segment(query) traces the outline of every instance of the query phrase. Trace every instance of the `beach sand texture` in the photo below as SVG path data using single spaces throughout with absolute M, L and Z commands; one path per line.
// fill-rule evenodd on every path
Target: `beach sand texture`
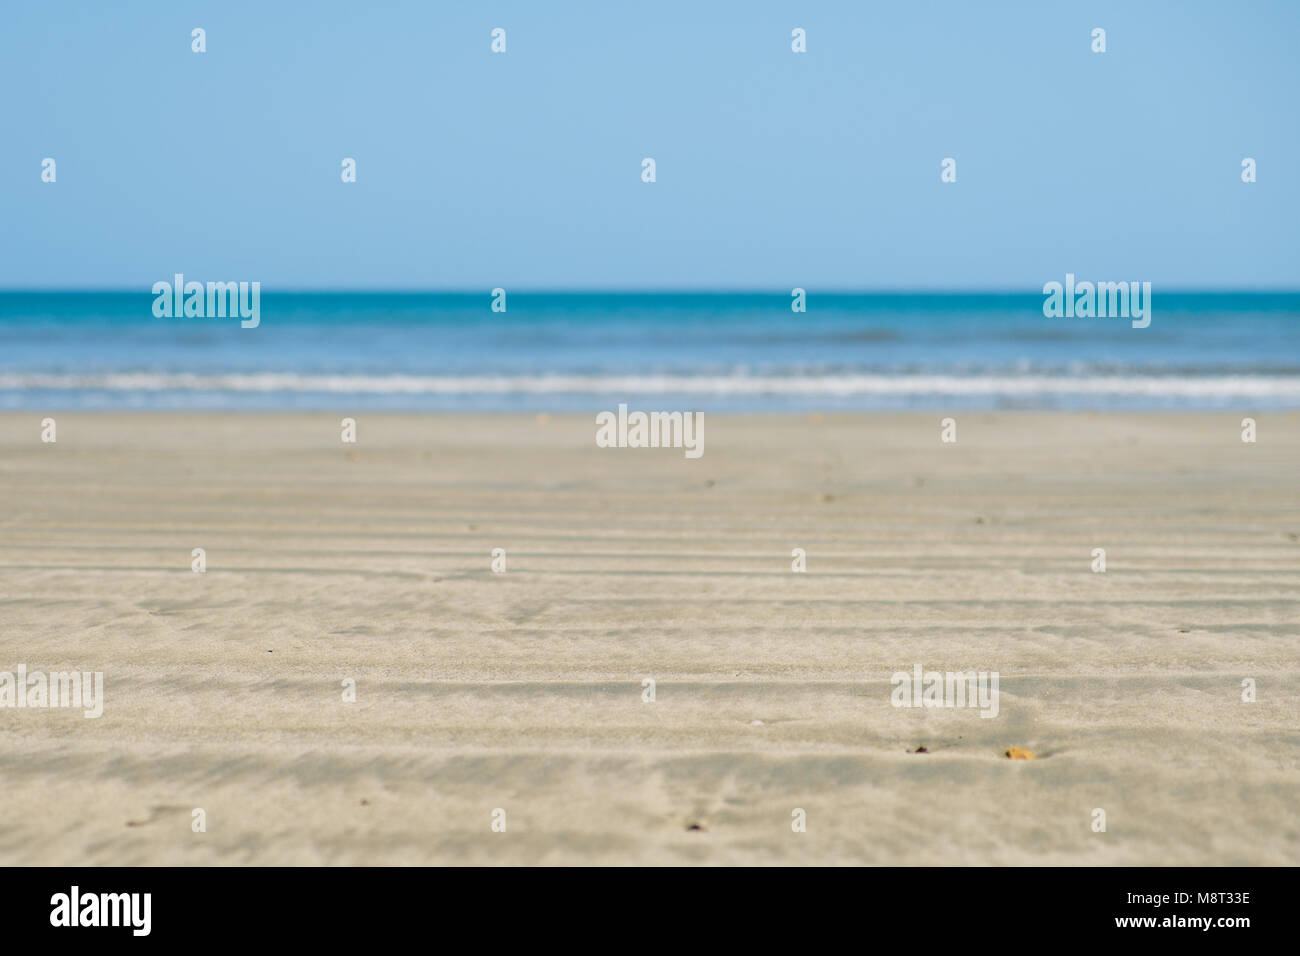
M 40 414 L 0 414 L 0 669 L 104 671 L 104 713 L 0 708 L 0 864 L 1294 864 L 1300 861 L 1300 414 L 1259 414 L 1259 442 L 1242 443 L 1239 411 L 1218 413 L 957 413 L 957 443 L 940 443 L 940 414 L 706 416 L 704 457 L 688 461 L 678 449 L 597 449 L 593 416 L 357 414 L 359 443 L 340 443 L 340 414 L 57 413 L 57 444 L 40 442 Z M 999 671 L 1000 712 L 891 707 L 891 673 L 924 669 Z M 807 550 L 807 573 L 791 573 L 791 549 Z M 506 549 L 507 573 L 490 571 L 491 549 Z M 207 573 L 190 571 L 195 547 L 206 549 Z M 207 832 L 191 832 L 192 809 L 204 808 Z M 1091 572 L 1096 547 L 1106 548 L 1107 573 Z M 1242 702 L 1242 679 L 1256 680 L 1258 700 Z M 1106 810 L 1107 832 L 1092 832 L 1093 808 Z M 507 832 L 491 831 L 493 809 L 506 810 Z M 1006 760 L 1011 746 L 1033 750 L 1037 760 Z M 792 832 L 794 809 L 806 810 L 807 833 Z M 656 701 L 643 703 L 642 679 L 654 678 Z M 356 703 L 343 702 L 343 680 L 356 680 Z

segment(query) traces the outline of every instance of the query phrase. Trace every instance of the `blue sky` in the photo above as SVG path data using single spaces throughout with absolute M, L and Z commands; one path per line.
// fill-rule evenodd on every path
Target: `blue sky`
M 102 2 L 6 4 L 1 32 L 0 287 L 144 288 L 179 271 L 194 279 L 256 280 L 272 288 L 575 289 L 588 288 L 1037 289 L 1070 271 L 1087 278 L 1149 280 L 1159 287 L 1300 287 L 1300 189 L 1293 170 L 1300 158 L 1300 3 L 1165 2 L 631 3 Z M 508 53 L 489 52 L 491 28 L 507 29 Z M 341 158 L 357 159 L 358 183 L 340 183 Z M 957 159 L 958 183 L 940 183 L 940 160 Z M 1091 28 L 1106 28 L 1108 52 L 1090 52 Z M 1259 182 L 1241 183 L 1240 161 L 1256 158 Z M 807 30 L 808 53 L 791 53 L 790 30 Z M 656 158 L 658 182 L 641 183 L 641 159 Z M 40 182 L 41 159 L 56 158 L 57 183 Z M 207 53 L 190 52 L 190 30 L 207 30 Z

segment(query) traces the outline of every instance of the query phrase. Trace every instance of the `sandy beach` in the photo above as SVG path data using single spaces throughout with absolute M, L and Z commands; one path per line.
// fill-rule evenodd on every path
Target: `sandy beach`
M 0 414 L 0 669 L 103 671 L 103 716 L 92 720 L 73 710 L 0 708 L 0 864 L 1294 864 L 1300 861 L 1300 414 L 1258 414 L 1259 442 L 1242 443 L 1239 410 L 1219 413 L 957 413 L 957 443 L 940 443 L 940 414 L 708 416 L 703 457 L 691 461 L 678 449 L 597 449 L 592 416 L 357 414 L 358 443 L 340 442 L 340 414 L 56 413 L 57 443 L 41 443 L 41 414 Z M 913 668 L 1000 673 L 1000 712 L 891 707 L 891 674 Z M 792 548 L 806 549 L 807 573 L 791 572 Z M 1092 572 L 1093 548 L 1106 549 L 1106 573 Z M 506 573 L 491 571 L 492 549 L 505 549 Z M 1004 758 L 1011 746 L 1034 751 L 1032 762 Z M 191 570 L 193 548 L 205 549 L 206 573 Z M 806 811 L 806 832 L 791 831 L 795 808 Z M 204 810 L 207 832 L 192 831 L 193 809 Z M 1096 808 L 1106 811 L 1106 832 L 1091 829 Z M 505 810 L 506 832 L 492 831 L 495 809 Z

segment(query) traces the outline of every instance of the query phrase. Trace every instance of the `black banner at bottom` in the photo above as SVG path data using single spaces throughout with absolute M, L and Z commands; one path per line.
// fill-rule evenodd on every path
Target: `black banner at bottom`
M 713 937 L 731 944 L 778 930 L 814 939 L 847 931 L 863 941 L 876 931 L 904 931 L 952 945 L 977 939 L 963 933 L 993 931 L 1006 940 L 1132 939 L 1143 944 L 1202 940 L 1220 946 L 1265 938 L 1286 928 L 1293 871 L 1273 868 L 1119 869 L 870 869 L 865 872 L 758 869 L 707 870 L 561 869 L 540 874 L 521 869 L 463 870 L 408 868 L 11 868 L 0 871 L 0 910 L 6 943 L 119 938 L 122 942 L 271 942 L 320 943 L 400 941 L 431 930 L 497 942 L 513 931 L 534 936 L 540 932 L 626 931 L 630 946 L 644 933 L 676 937 L 679 944 Z

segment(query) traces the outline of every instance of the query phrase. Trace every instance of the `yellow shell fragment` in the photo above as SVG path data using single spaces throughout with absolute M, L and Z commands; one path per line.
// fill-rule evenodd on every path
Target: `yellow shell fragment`
M 1016 747 L 1012 747 L 1005 751 L 1005 757 L 1015 760 L 1031 760 L 1036 759 L 1035 754 L 1028 750 Z

